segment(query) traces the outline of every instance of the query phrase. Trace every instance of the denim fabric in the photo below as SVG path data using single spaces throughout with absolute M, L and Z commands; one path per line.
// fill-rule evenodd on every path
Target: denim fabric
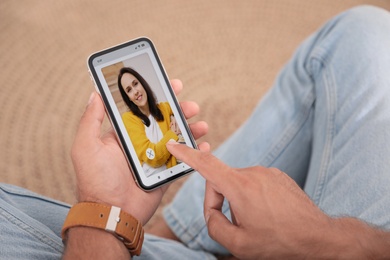
M 26 190 L 11 185 L 1 184 L 0 187 L 0 259 L 60 259 L 63 249 L 63 245 L 60 235 L 61 229 L 70 206 L 63 203 L 46 198 Z
M 44 197 L 19 187 L 5 184 L 0 184 L 0 259 L 14 260 L 25 259 L 35 259 L 39 260 L 54 259 L 60 259 L 63 251 L 63 245 L 61 237 L 61 230 L 62 226 L 71 205 L 69 205 Z M 212 254 L 202 251 L 187 248 L 184 244 L 146 234 L 142 251 L 142 255 L 133 259 L 197 259 L 201 260 L 208 259 L 216 259 Z
M 366 6 L 352 9 L 332 19 L 303 43 L 279 75 L 273 87 L 263 99 L 247 122 L 214 153 L 231 167 L 246 167 L 258 165 L 279 168 L 291 176 L 323 211 L 332 216 L 352 216 L 386 229 L 390 229 L 390 122 L 390 50 L 390 15 L 386 10 Z M 69 209 L 69 205 L 43 197 L 20 188 L 5 184 L 0 186 L 0 259 L 59 259 L 63 248 L 59 232 Z M 228 253 L 225 249 L 209 238 L 203 215 L 204 180 L 196 172 L 183 186 L 173 201 L 164 211 L 165 220 L 184 244 L 152 236 L 146 235 L 142 255 L 135 259 L 214 259 L 211 253 Z M 229 209 L 226 202 L 223 209 L 229 217 Z
M 274 85 L 257 107 L 247 122 L 216 151 L 215 155 L 232 167 L 246 167 L 259 165 L 281 169 L 294 179 L 323 211 L 332 216 L 352 216 L 386 229 L 390 229 L 390 50 L 390 16 L 387 11 L 372 7 L 365 6 L 352 9 L 334 18 L 304 42 L 278 76 Z M 203 215 L 204 181 L 200 175 L 194 174 L 178 193 L 173 202 L 164 211 L 165 219 L 177 236 L 191 248 L 206 250 L 210 252 L 227 253 L 223 248 L 209 238 Z M 229 218 L 229 207 L 225 202 L 224 211 Z

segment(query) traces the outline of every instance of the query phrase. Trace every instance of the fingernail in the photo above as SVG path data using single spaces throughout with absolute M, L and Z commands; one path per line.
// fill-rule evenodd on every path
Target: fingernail
M 173 139 L 171 139 L 166 143 L 171 145 L 175 145 L 180 144 Z
M 206 225 L 208 223 L 210 216 L 210 210 L 206 210 L 208 211 L 205 213 L 205 215 Z
M 91 104 L 95 96 L 95 92 L 92 92 L 90 96 L 88 101 L 87 106 Z

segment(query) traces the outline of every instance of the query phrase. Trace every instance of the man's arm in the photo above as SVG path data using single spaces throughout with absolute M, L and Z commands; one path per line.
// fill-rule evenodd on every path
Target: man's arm
M 92 202 L 117 207 L 134 217 L 144 226 L 156 210 L 167 187 L 163 187 L 150 192 L 145 192 L 138 187 L 134 181 L 127 162 L 112 130 L 101 136 L 101 128 L 105 113 L 103 104 L 97 93 L 93 93 L 81 119 L 72 149 L 72 159 L 76 174 L 78 202 Z M 64 255 L 64 259 L 74 259 L 75 255 L 79 259 L 89 259 L 92 254 L 96 256 L 92 259 L 120 259 L 125 256 L 129 260 L 129 255 L 122 241 L 117 238 L 112 234 L 102 230 L 84 227 L 70 227 L 67 232 L 67 242 Z M 200 109 L 194 102 L 181 102 L 181 106 L 187 119 L 196 115 Z M 189 125 L 196 139 L 207 133 L 207 124 L 203 122 L 197 122 Z M 182 88 L 182 82 L 172 79 L 171 83 L 177 95 Z M 209 146 L 206 142 L 198 146 L 204 150 L 208 150 Z
M 390 232 L 386 232 L 370 226 L 363 222 L 352 218 L 332 218 L 323 213 L 291 178 L 277 168 L 254 167 L 242 169 L 233 169 L 226 165 L 208 152 L 203 152 L 192 149 L 180 144 L 168 143 L 167 148 L 177 158 L 183 161 L 199 172 L 206 180 L 206 192 L 204 206 L 204 212 L 210 237 L 217 241 L 229 250 L 232 254 L 241 259 L 276 258 L 325 258 L 329 259 L 340 258 L 356 259 L 365 258 L 390 258 Z M 229 201 L 232 218 L 232 223 L 222 214 L 221 210 L 224 199 Z
M 113 235 L 103 230 L 93 228 L 85 227 L 75 227 L 70 229 L 67 235 L 68 237 L 67 242 L 65 246 L 65 252 L 62 259 L 78 259 L 80 256 L 81 251 L 82 253 L 82 259 L 132 259 L 128 251 L 124 245 L 122 241 L 121 241 Z
M 357 219 L 347 217 L 332 220 L 334 221 L 333 233 L 329 232 L 328 237 L 330 239 L 334 238 L 334 242 L 327 247 L 324 246 L 323 251 L 329 251 L 328 255 L 332 255 L 332 258 L 343 257 L 351 259 L 357 259 L 361 258 L 370 259 L 390 259 L 390 233 L 369 225 Z M 336 245 L 343 245 L 343 247 L 339 246 L 339 251 L 336 251 L 331 254 L 333 248 L 337 248 Z M 327 252 L 323 252 L 324 256 Z
M 160 190 L 150 193 L 146 193 L 139 189 L 135 184 L 121 149 L 116 140 L 114 133 L 111 131 L 101 136 L 101 127 L 105 114 L 103 105 L 98 95 L 93 93 L 82 117 L 79 126 L 72 149 L 72 159 L 76 174 L 78 202 L 93 202 L 110 206 L 114 206 L 118 207 L 137 218 L 143 225 L 147 222 L 154 212 L 158 205 L 165 190 Z M 65 259 L 129 259 L 130 254 L 121 240 L 112 234 L 104 230 L 100 230 L 96 228 L 75 226 L 68 229 L 65 234 L 66 240 L 66 245 L 63 257 Z M 148 201 L 148 207 L 141 206 L 144 201 Z

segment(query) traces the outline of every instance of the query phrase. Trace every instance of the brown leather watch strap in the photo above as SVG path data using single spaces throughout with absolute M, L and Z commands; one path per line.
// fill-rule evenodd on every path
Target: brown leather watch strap
M 62 230 L 62 239 L 66 241 L 66 232 L 69 228 L 79 226 L 86 226 L 105 230 L 114 234 L 123 242 L 131 254 L 132 255 L 139 255 L 141 251 L 143 241 L 144 233 L 142 225 L 138 220 L 129 214 L 114 206 L 110 206 L 96 203 L 83 202 L 75 205 L 71 208 L 65 221 Z

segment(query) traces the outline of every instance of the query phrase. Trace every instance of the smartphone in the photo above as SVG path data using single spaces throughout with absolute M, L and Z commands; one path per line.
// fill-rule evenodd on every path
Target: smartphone
M 135 180 L 139 187 L 146 191 L 150 191 L 186 175 L 194 171 L 191 167 L 173 157 L 166 148 L 166 143 L 172 139 L 178 142 L 183 143 L 192 148 L 197 148 L 196 143 L 183 114 L 164 68 L 157 53 L 155 46 L 150 39 L 142 37 L 92 54 L 88 59 L 88 68 L 96 89 L 100 94 L 104 103 L 107 113 L 129 165 Z

